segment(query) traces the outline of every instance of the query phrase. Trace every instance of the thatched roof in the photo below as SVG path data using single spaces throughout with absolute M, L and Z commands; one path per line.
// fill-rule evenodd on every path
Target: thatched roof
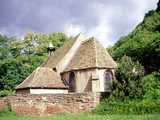
M 75 36 L 73 39 L 68 41 L 60 48 L 56 50 L 54 54 L 49 57 L 47 61 L 43 63 L 40 67 L 33 71 L 30 76 L 29 76 L 19 85 L 18 85 L 16 89 L 35 88 L 67 88 L 63 83 L 61 79 L 60 73 L 53 70 L 60 62 L 61 60 L 62 62 L 62 66 L 64 61 L 65 62 L 66 58 L 62 61 L 65 55 L 68 53 L 70 54 L 72 51 L 72 55 L 69 55 L 68 62 L 61 73 L 74 70 L 88 69 L 91 68 L 116 68 L 117 64 L 115 62 L 103 46 L 94 38 L 93 37 L 88 39 L 81 38 L 80 35 Z M 78 48 L 74 49 L 70 49 L 75 47 L 75 46 Z M 77 42 L 79 44 L 76 44 L 76 40 Z
M 50 68 L 44 67 L 39 67 L 31 73 L 32 74 L 28 76 L 21 84 L 16 87 L 16 89 L 32 88 L 67 88 L 63 83 L 59 74 L 55 72 Z
M 54 53 L 55 54 L 53 54 L 50 56 L 49 57 L 42 65 L 42 67 L 56 68 L 56 66 L 67 53 L 73 45 L 74 44 L 76 40 L 79 35 L 75 36 L 77 37 L 70 39 L 72 40 L 69 40 L 61 47 L 57 49 Z
M 69 71 L 82 69 L 93 68 L 116 68 L 117 64 L 115 62 L 106 50 L 96 39 L 92 37 L 93 38 L 90 38 L 82 43 L 80 47 L 67 67 L 64 71 L 64 72 Z

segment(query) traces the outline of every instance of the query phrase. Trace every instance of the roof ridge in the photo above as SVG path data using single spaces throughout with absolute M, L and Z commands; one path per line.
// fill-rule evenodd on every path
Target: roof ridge
M 96 41 L 94 37 L 92 37 L 93 42 L 94 42 L 95 54 L 96 66 L 98 66 L 97 53 Z
M 60 66 L 62 66 L 62 64 L 60 64 L 61 62 L 63 62 L 63 64 L 63 67 L 61 67 L 60 67 L 59 73 L 60 71 L 60 73 L 64 71 L 70 63 L 71 60 L 72 60 L 76 53 L 79 49 L 84 41 L 86 41 L 86 39 L 83 35 L 79 33 L 75 38 L 74 36 L 74 42 L 66 54 L 65 54 L 57 65 L 59 67 L 59 64 L 61 65 Z M 65 57 L 66 58 L 68 57 L 70 60 L 68 61 L 69 60 L 65 60 L 65 62 L 62 61 L 64 61 Z
M 85 43 L 90 41 L 94 38 L 92 37 L 88 37 L 90 38 L 85 39 L 85 41 L 82 41 L 81 45 L 85 44 Z
M 80 69 L 95 68 L 115 68 L 114 60 L 112 59 L 111 58 L 111 57 L 102 44 L 94 37 L 91 37 L 87 39 L 82 43 L 81 44 L 76 54 L 70 62 L 68 66 L 63 72 L 67 72 L 68 71 Z

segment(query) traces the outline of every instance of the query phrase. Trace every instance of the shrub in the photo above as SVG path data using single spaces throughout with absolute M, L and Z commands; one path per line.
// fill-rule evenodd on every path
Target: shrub
M 93 111 L 94 113 L 103 114 L 112 113 L 127 113 L 125 114 L 132 113 L 138 114 L 147 113 L 160 113 L 160 71 L 158 72 L 154 72 L 141 78 L 140 81 L 142 84 L 143 95 L 139 98 L 141 99 L 130 99 L 130 96 L 125 96 L 125 89 L 127 88 L 120 89 L 119 85 L 118 88 L 113 90 L 113 91 L 112 95 L 108 98 L 104 99 L 98 107 L 94 110 Z M 136 90 L 132 89 L 130 92 L 130 93 L 134 93 L 134 91 Z M 135 96 L 139 95 L 140 94 L 135 94 Z M 122 100 L 120 97 L 120 96 L 123 98 Z M 136 87 L 135 89 L 137 89 L 137 87 L 135 86 Z M 120 85 L 122 86 L 121 83 Z M 114 96 L 117 95 L 119 96 Z
M 126 100 L 122 102 L 123 101 L 117 100 L 115 100 L 107 99 L 103 101 L 97 108 L 92 111 L 94 113 L 101 114 L 105 115 L 103 114 L 122 114 L 120 113 L 127 114 L 144 114 L 148 113 L 146 114 L 153 113 L 160 113 L 160 100 L 142 99 L 144 100 Z
M 144 77 L 143 78 L 142 80 L 144 84 L 144 93 L 145 91 L 144 99 L 160 99 L 160 72 L 154 72 Z
M 14 91 L 10 90 L 1 90 L 0 93 L 0 97 L 2 97 L 14 94 Z
M 112 96 L 116 97 L 118 99 L 125 99 L 127 98 L 132 99 L 139 98 L 143 96 L 143 81 L 141 81 L 141 77 L 142 78 L 144 74 L 144 70 L 140 63 L 138 61 L 134 62 L 130 57 L 126 56 L 125 56 L 119 61 L 118 68 L 116 71 L 116 75 L 117 81 L 116 79 L 113 83 L 113 89 Z

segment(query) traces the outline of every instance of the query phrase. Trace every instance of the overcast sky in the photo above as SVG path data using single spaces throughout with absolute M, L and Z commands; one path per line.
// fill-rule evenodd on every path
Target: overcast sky
M 99 39 L 99 40 L 104 46 L 108 46 L 112 45 L 122 36 L 127 34 L 133 30 L 137 24 L 138 24 L 142 21 L 145 14 L 148 11 L 156 8 L 156 4 L 159 0 L 0 0 L 0 33 L 2 34 L 21 37 L 28 31 L 42 32 L 46 33 L 51 32 L 64 32 L 68 35 L 75 35 L 81 32 L 83 34 L 88 37 L 90 36 L 94 36 Z

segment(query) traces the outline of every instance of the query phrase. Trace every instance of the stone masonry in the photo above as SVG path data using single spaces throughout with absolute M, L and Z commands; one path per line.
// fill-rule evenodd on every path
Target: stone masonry
M 0 110 L 3 110 L 4 108 L 9 106 L 10 107 L 12 111 L 16 112 L 17 114 L 28 115 L 36 115 L 40 116 L 66 112 L 69 113 L 77 113 L 91 110 L 97 106 L 98 103 L 99 105 L 100 99 L 100 93 L 70 93 L 68 94 L 64 94 L 46 95 L 35 95 L 27 94 L 11 96 L 0 98 Z

